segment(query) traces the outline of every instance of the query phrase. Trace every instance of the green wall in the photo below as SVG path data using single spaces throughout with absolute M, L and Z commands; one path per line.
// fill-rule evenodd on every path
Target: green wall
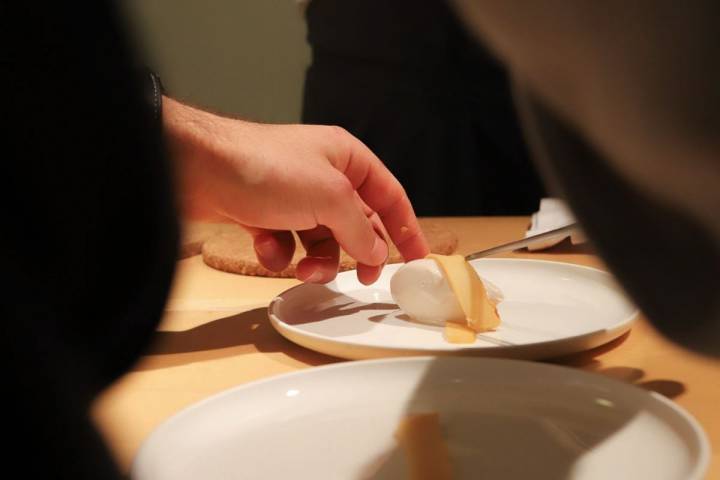
M 304 72 L 309 60 L 309 51 L 305 39 L 305 28 L 301 8 L 292 0 L 132 0 L 127 3 L 129 17 L 153 67 L 161 76 L 170 95 L 184 101 L 216 111 L 257 121 L 284 123 L 299 121 Z

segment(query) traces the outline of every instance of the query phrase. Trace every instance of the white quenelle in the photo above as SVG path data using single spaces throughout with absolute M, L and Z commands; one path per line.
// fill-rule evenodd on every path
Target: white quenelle
M 434 325 L 443 326 L 449 320 L 461 319 L 465 317 L 460 304 L 443 273 L 436 261 L 428 258 L 411 261 L 400 267 L 391 279 L 390 286 L 392 297 L 401 309 L 411 318 L 419 322 Z M 498 303 L 503 300 L 503 295 L 499 288 L 485 279 L 481 279 L 491 301 Z

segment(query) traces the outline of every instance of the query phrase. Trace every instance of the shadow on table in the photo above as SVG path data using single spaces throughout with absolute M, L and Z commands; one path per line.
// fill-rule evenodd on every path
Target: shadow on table
M 338 362 L 337 358 L 312 351 L 296 345 L 284 338 L 273 329 L 268 320 L 266 308 L 257 308 L 249 311 L 213 320 L 185 331 L 163 331 L 157 332 L 154 342 L 135 370 L 153 370 L 239 355 L 256 351 L 282 353 L 293 359 L 312 366 Z M 667 379 L 643 380 L 647 374 L 639 368 L 619 366 L 604 368 L 598 357 L 622 345 L 630 335 L 630 331 L 611 341 L 593 349 L 546 360 L 550 363 L 582 368 L 661 394 L 672 399 L 682 395 L 686 390 L 684 385 L 678 381 Z M 358 307 L 340 302 L 329 306 L 330 310 L 341 309 L 345 314 Z M 374 304 L 363 307 L 377 309 L 398 308 L 394 305 Z M 332 316 L 324 309 L 320 309 L 313 316 Z M 299 318 L 306 318 L 313 315 L 304 315 Z
M 618 366 L 604 368 L 603 363 L 596 358 L 616 348 L 625 342 L 631 333 L 629 331 L 612 341 L 593 349 L 547 360 L 548 363 L 577 367 L 619 380 L 660 394 L 671 399 L 677 398 L 687 390 L 683 383 L 668 379 L 642 380 L 647 375 L 643 370 L 634 367 Z
M 590 365 L 584 369 L 590 371 L 645 389 L 660 394 L 670 399 L 674 399 L 685 393 L 686 389 L 684 384 L 674 380 L 667 379 L 643 380 L 647 374 L 641 369 L 631 367 L 619 366 L 603 368 L 599 365 Z
M 552 358 L 547 360 L 550 363 L 555 363 L 579 367 L 586 367 L 595 362 L 597 363 L 596 357 L 606 353 L 615 349 L 622 345 L 629 337 L 632 331 L 633 330 L 629 330 L 611 341 L 594 348 L 570 354 Z
M 285 339 L 274 330 L 268 320 L 266 308 L 258 308 L 244 312 L 213 320 L 198 326 L 182 331 L 160 331 L 156 333 L 154 341 L 141 362 L 133 370 L 153 370 L 250 353 L 257 351 L 264 352 L 281 352 L 296 360 L 311 365 L 317 365 L 337 362 L 337 358 L 315 352 L 298 346 Z

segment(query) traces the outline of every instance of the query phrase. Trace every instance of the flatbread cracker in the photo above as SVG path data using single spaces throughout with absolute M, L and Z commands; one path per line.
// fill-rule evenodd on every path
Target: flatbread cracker
M 207 223 L 199 222 L 188 222 L 182 225 L 180 247 L 178 257 L 182 259 L 201 254 L 203 244 L 210 238 L 225 231 L 232 232 L 239 228 L 236 224 Z
M 227 272 L 253 276 L 294 278 L 297 264 L 305 255 L 305 251 L 296 237 L 296 250 L 290 265 L 284 270 L 280 272 L 269 271 L 259 264 L 254 251 L 252 237 L 239 226 L 226 227 L 223 231 L 212 236 L 206 240 L 202 247 L 202 253 L 204 262 L 211 267 Z M 428 241 L 432 253 L 447 255 L 454 253 L 458 244 L 458 238 L 456 234 L 441 226 L 431 219 L 419 219 L 421 227 Z M 338 270 L 343 271 L 356 269 L 356 262 L 342 250 Z M 399 263 L 403 261 L 402 257 L 397 250 L 394 245 L 390 245 L 388 263 Z

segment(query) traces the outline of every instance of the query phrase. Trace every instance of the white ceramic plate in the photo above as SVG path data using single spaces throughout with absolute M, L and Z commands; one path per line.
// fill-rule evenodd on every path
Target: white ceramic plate
M 354 272 L 342 272 L 333 283 L 324 286 L 305 284 L 289 289 L 273 300 L 269 307 L 269 316 L 272 324 L 283 336 L 304 347 L 341 358 L 362 359 L 392 356 L 462 354 L 530 359 L 547 358 L 589 349 L 610 341 L 628 331 L 638 312 L 626 299 L 609 274 L 596 269 L 565 263 L 517 259 L 485 259 L 471 262 L 480 275 L 499 286 L 506 299 L 497 307 L 503 324 L 495 331 L 479 334 L 474 344 L 461 345 L 448 343 L 444 338 L 442 327 L 425 325 L 410 321 L 392 300 L 389 288 L 390 278 L 400 265 L 386 266 L 379 281 L 367 288 L 358 282 Z
M 226 391 L 185 410 L 160 426 L 142 446 L 132 468 L 134 480 L 213 480 L 218 479 L 297 480 L 401 480 L 406 478 L 404 458 L 393 439 L 393 431 L 407 412 L 439 412 L 445 441 L 449 449 L 455 480 L 485 479 L 660 480 L 700 480 L 709 462 L 709 446 L 704 433 L 692 417 L 664 397 L 618 381 L 566 367 L 505 359 L 436 357 L 422 357 L 343 363 L 276 377 Z

